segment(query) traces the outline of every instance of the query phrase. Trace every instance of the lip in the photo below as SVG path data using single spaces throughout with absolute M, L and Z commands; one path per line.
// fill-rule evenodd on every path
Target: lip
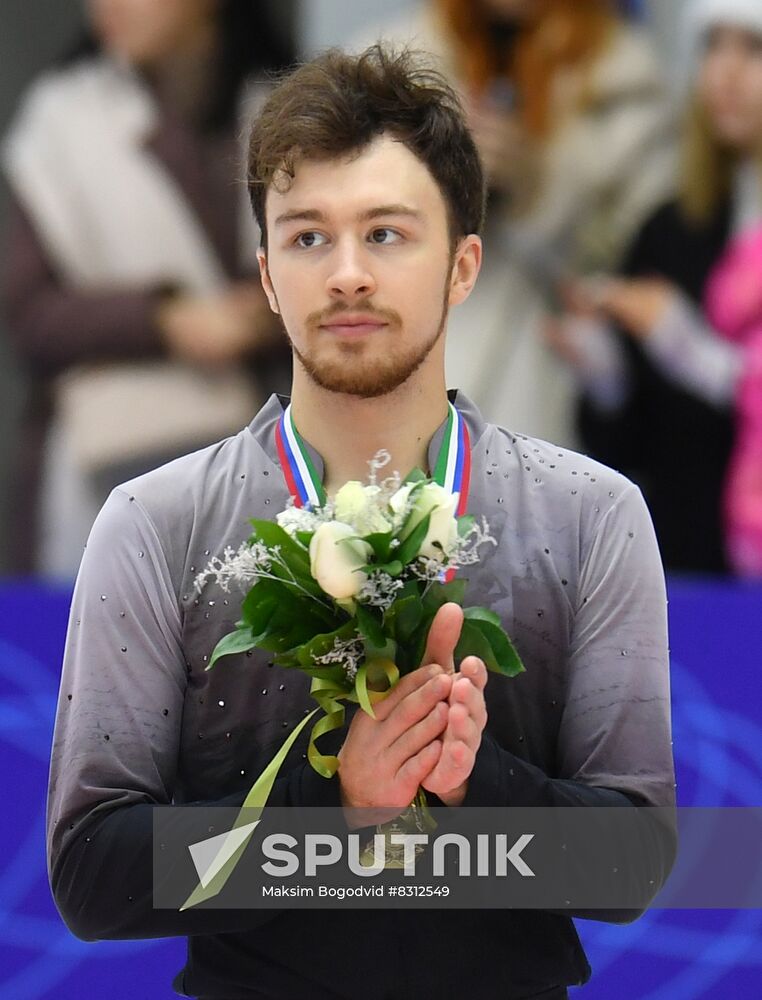
M 357 314 L 341 316 L 334 321 L 320 325 L 320 329 L 334 333 L 359 335 L 365 333 L 371 333 L 387 326 L 387 322 L 383 321 L 372 315 Z

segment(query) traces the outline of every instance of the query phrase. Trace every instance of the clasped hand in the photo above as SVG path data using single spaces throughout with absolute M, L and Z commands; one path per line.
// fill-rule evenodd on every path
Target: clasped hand
M 339 777 L 343 805 L 350 827 L 383 822 L 396 816 L 412 802 L 420 786 L 437 795 L 446 805 L 459 805 L 463 800 L 487 719 L 484 691 L 487 679 L 486 667 L 479 658 L 471 656 L 464 659 L 458 673 L 454 667 L 454 651 L 460 636 L 463 619 L 462 609 L 457 604 L 445 604 L 438 612 L 431 627 L 421 667 L 403 677 L 387 697 L 374 706 L 375 719 L 361 710 L 355 714 L 339 756 Z M 363 809 L 362 815 L 353 816 L 352 809 Z

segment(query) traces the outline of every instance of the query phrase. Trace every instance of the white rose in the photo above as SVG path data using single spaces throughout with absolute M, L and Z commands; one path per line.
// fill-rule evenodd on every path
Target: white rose
M 379 491 L 377 487 L 367 487 L 358 481 L 348 481 L 337 493 L 334 500 L 334 509 L 337 520 L 351 525 L 357 534 L 364 535 L 375 533 L 384 533 L 391 530 L 392 525 L 379 508 L 376 501 Z
M 336 600 L 352 599 L 363 587 L 367 579 L 367 575 L 360 568 L 367 564 L 372 552 L 371 546 L 356 537 L 357 533 L 353 527 L 339 521 L 330 521 L 319 525 L 310 542 L 310 550 L 311 573 L 323 590 Z
M 403 542 L 428 514 L 430 515 L 429 528 L 419 550 L 419 556 L 441 560 L 450 552 L 457 539 L 457 526 L 456 513 L 459 497 L 458 493 L 450 493 L 436 483 L 427 483 L 416 491 L 412 509 L 400 537 Z M 390 505 L 398 516 L 403 516 L 409 503 L 409 495 L 415 484 L 408 484 L 399 489 L 390 500 Z M 438 542 L 441 549 L 433 543 Z

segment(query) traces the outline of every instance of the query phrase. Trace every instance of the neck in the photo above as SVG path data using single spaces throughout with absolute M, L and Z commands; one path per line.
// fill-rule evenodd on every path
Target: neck
M 437 379 L 426 375 L 422 367 L 419 378 L 414 377 L 390 394 L 370 399 L 330 392 L 316 385 L 295 360 L 292 394 L 292 413 L 297 430 L 322 456 L 324 463 L 324 485 L 329 498 L 346 482 L 352 480 L 366 481 L 369 473 L 368 461 L 381 449 L 389 452 L 391 460 L 385 471 L 390 474 L 396 470 L 404 477 L 416 466 L 429 473 L 427 451 L 432 437 L 447 415 L 447 396 L 443 371 Z

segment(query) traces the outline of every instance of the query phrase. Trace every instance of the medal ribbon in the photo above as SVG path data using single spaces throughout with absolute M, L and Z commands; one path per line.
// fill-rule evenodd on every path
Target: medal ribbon
M 310 457 L 306 444 L 294 425 L 290 402 L 276 426 L 276 444 L 287 487 L 296 507 L 319 507 L 324 505 L 327 499 L 325 491 Z M 448 402 L 448 416 L 443 439 L 434 467 L 433 480 L 449 492 L 459 494 L 457 516 L 466 514 L 470 481 L 471 461 L 470 438 L 465 420 L 455 406 Z

